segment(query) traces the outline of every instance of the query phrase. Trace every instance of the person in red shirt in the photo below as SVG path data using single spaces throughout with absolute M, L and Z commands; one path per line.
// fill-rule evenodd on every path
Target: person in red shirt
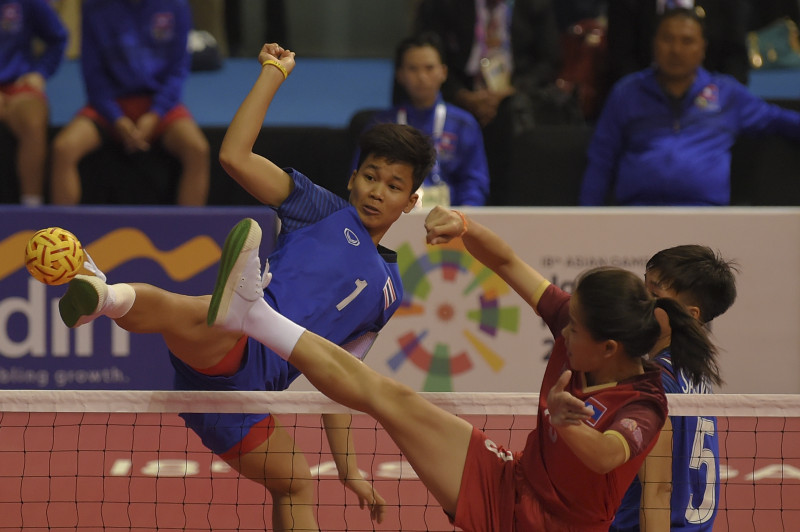
M 314 386 L 335 401 L 373 416 L 386 430 L 455 525 L 466 531 L 510 532 L 514 530 L 607 531 L 621 499 L 656 440 L 667 415 L 667 404 L 659 370 L 643 359 L 662 334 L 656 315 L 665 312 L 672 329 L 673 347 L 687 351 L 689 355 L 713 359 L 717 354 L 700 324 L 674 299 L 652 297 L 639 277 L 625 269 L 602 267 L 583 273 L 572 296 L 553 285 L 524 261 L 495 233 L 461 213 L 436 206 L 426 218 L 427 242 L 436 245 L 460 237 L 469 252 L 503 279 L 542 317 L 554 336 L 554 345 L 543 379 L 536 428 L 529 434 L 523 453 L 513 453 L 501 448 L 468 422 L 433 405 L 410 388 L 376 372 L 335 345 L 288 320 L 257 298 L 245 309 L 255 287 L 238 282 L 243 276 L 219 279 L 214 293 L 238 311 L 217 313 L 210 322 L 227 329 L 240 330 L 267 345 L 304 373 Z

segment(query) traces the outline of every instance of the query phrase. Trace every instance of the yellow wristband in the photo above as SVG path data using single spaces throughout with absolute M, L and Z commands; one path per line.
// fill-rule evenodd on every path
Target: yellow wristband
M 262 67 L 269 65 L 275 66 L 277 68 L 281 71 L 285 80 L 288 76 L 288 73 L 285 67 L 279 62 L 275 60 L 269 59 L 270 60 L 266 60 L 262 63 Z
M 461 212 L 457 210 L 453 210 L 461 219 L 462 220 L 463 228 L 461 232 L 458 236 L 458 237 L 462 237 L 467 233 L 468 229 L 468 223 L 465 215 Z

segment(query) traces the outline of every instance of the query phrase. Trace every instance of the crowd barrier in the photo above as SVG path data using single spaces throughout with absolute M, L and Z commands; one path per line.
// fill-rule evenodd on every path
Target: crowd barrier
M 590 126 L 539 126 L 514 137 L 504 156 L 510 159 L 508 176 L 492 176 L 493 189 L 507 191 L 495 202 L 500 206 L 576 206 L 586 162 L 586 153 L 593 131 Z M 84 202 L 92 204 L 174 204 L 180 168 L 176 161 L 158 148 L 147 154 L 128 155 L 118 145 L 105 147 L 84 159 L 80 166 L 84 187 Z M 731 176 L 732 206 L 800 206 L 800 152 L 797 142 L 774 136 L 759 138 L 740 137 L 732 149 Z M 357 134 L 354 128 L 313 127 L 264 127 L 253 149 L 282 166 L 294 166 L 324 187 L 345 196 Z M 225 131 L 225 127 L 205 127 L 204 131 L 211 146 L 211 182 L 208 205 L 251 205 L 255 202 L 221 168 L 217 157 Z M 0 204 L 17 202 L 18 189 L 14 174 L 13 140 L 6 128 L 0 127 Z

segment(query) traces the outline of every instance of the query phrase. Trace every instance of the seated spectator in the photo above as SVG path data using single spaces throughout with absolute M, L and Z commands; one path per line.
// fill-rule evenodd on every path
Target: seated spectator
M 23 205 L 36 206 L 43 203 L 44 176 L 47 153 L 48 102 L 45 92 L 45 80 L 55 73 L 62 60 L 67 43 L 68 35 L 57 14 L 45 0 L 0 0 L 0 121 L 6 124 L 16 139 L 16 167 L 20 193 L 20 201 Z M 39 55 L 34 54 L 34 38 L 44 42 L 45 48 Z
M 120 142 L 131 153 L 149 150 L 153 143 L 160 142 L 164 149 L 179 160 L 182 168 L 177 194 L 177 203 L 181 205 L 204 205 L 207 199 L 210 167 L 208 142 L 186 107 L 180 101 L 182 87 L 189 73 L 190 55 L 187 50 L 187 36 L 192 25 L 190 9 L 185 0 L 85 0 L 82 9 L 82 33 L 81 63 L 88 103 L 54 139 L 52 154 L 52 199 L 55 204 L 71 205 L 80 203 L 82 194 L 78 165 L 82 158 L 108 141 Z
M 613 84 L 624 76 L 651 66 L 653 59 L 653 38 L 659 18 L 668 9 L 680 8 L 693 9 L 699 17 L 704 19 L 707 45 L 702 65 L 709 71 L 730 74 L 743 84 L 748 82 L 749 64 L 746 38 L 748 16 L 750 11 L 748 0 L 608 0 L 608 37 L 610 78 L 609 83 Z
M 655 66 L 623 78 L 614 86 L 598 121 L 588 152 L 588 165 L 584 175 L 580 197 L 580 205 L 604 205 L 613 188 L 613 203 L 620 205 L 728 205 L 730 201 L 730 172 L 731 148 L 738 134 L 780 134 L 800 141 L 800 113 L 770 104 L 750 93 L 746 87 L 728 75 L 711 73 L 701 66 L 706 48 L 702 20 L 693 9 L 676 9 L 665 12 L 658 24 L 654 42 Z
M 506 183 L 509 167 L 511 139 L 514 133 L 537 124 L 560 123 L 575 114 L 580 114 L 577 104 L 559 93 L 554 84 L 560 60 L 560 42 L 552 0 L 422 0 L 418 6 L 414 24 L 416 33 L 431 31 L 437 34 L 443 44 L 449 75 L 441 90 L 444 100 L 470 111 L 482 126 L 491 179 L 490 204 L 500 204 L 513 184 Z
M 505 0 L 478 0 L 469 3 L 456 0 L 422 0 L 419 4 L 415 22 L 417 32 L 434 31 L 444 44 L 449 70 L 448 80 L 443 87 L 444 98 L 470 111 L 484 127 L 496 117 L 501 102 L 517 90 L 530 91 L 541 88 L 554 81 L 559 59 L 559 45 L 555 14 L 550 0 L 518 0 L 512 3 Z
M 432 138 L 437 155 L 437 161 L 422 187 L 423 206 L 436 205 L 466 205 L 481 206 L 486 204 L 489 192 L 489 175 L 481 129 L 477 121 L 470 113 L 443 100 L 440 89 L 447 76 L 447 67 L 444 63 L 441 45 L 436 34 L 428 33 L 404 39 L 399 43 L 395 53 L 395 78 L 399 88 L 398 103 L 391 108 L 375 113 L 371 123 L 391 123 L 410 124 Z M 354 168 L 359 156 L 357 150 L 354 157 Z

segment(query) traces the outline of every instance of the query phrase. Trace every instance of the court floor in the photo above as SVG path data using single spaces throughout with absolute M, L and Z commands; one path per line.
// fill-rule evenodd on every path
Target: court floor
M 250 481 L 242 480 L 223 462 L 206 451 L 192 432 L 185 430 L 179 417 L 171 414 L 50 414 L 0 413 L 0 531 L 94 530 L 175 530 L 198 531 L 269 530 L 270 503 L 264 489 Z M 720 420 L 723 477 L 720 510 L 714 531 L 793 531 L 800 516 L 800 420 L 740 418 Z M 296 425 L 295 434 L 317 477 L 317 515 L 322 530 L 371 530 L 440 531 L 453 530 L 442 511 L 415 476 L 387 435 L 365 416 L 355 416 L 353 425 L 360 466 L 388 502 L 385 523 L 373 525 L 354 497 L 340 485 L 320 427 L 319 415 L 280 416 L 285 425 Z M 494 441 L 513 450 L 521 449 L 535 419 L 529 416 L 465 417 L 486 430 Z

